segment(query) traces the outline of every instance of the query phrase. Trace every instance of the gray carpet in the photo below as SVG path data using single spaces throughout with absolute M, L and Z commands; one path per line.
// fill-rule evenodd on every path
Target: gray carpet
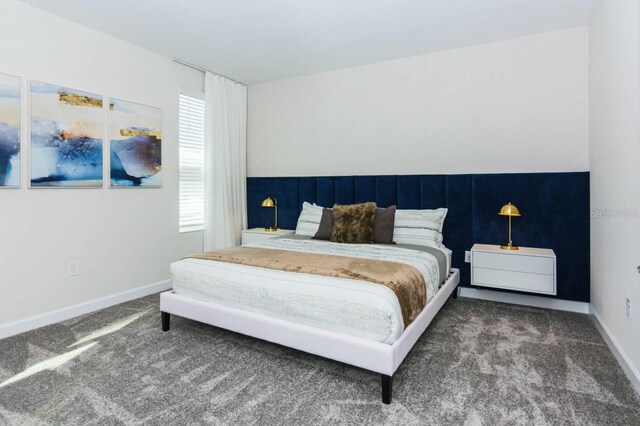
M 441 424 L 472 425 L 521 424 L 640 425 L 640 401 L 590 319 L 585 315 L 465 299 L 449 300 L 395 375 L 393 403 L 385 406 L 380 401 L 380 375 L 173 316 L 171 332 L 161 333 L 157 294 L 0 341 L 0 424 L 128 425 L 239 424 Z

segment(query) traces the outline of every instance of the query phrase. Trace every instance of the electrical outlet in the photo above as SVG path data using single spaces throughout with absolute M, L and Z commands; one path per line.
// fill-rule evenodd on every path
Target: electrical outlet
M 471 263 L 471 252 L 469 251 L 465 251 L 465 263 Z
M 78 276 L 80 272 L 79 267 L 79 261 L 75 260 L 77 261 L 73 261 L 69 262 L 68 269 L 69 276 L 73 277 L 74 276 Z
M 632 304 L 631 299 L 630 297 L 626 297 L 626 314 L 627 318 L 631 318 L 631 312 Z

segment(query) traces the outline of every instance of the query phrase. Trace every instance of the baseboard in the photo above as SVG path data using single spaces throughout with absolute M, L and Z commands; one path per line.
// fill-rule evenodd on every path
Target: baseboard
M 591 306 L 592 319 L 600 333 L 611 350 L 639 396 L 640 394 L 640 372 L 633 364 L 618 342 L 593 306 Z
M 171 288 L 171 280 L 166 280 L 145 286 L 71 306 L 54 311 L 5 324 L 0 325 L 0 339 L 8 337 L 55 323 L 69 319 L 125 302 L 159 292 L 167 290 Z
M 559 310 L 588 314 L 590 311 L 590 305 L 586 302 L 580 302 L 529 295 L 481 289 L 470 288 L 464 287 L 460 287 L 460 296 L 470 298 L 529 306 Z

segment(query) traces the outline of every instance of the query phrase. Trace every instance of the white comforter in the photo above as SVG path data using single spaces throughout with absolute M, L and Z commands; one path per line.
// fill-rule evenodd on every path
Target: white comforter
M 403 319 L 398 301 L 393 291 L 384 286 L 364 281 L 282 271 L 214 261 L 186 258 L 171 265 L 174 292 L 201 300 L 214 302 L 279 318 L 388 344 L 394 343 L 404 330 Z M 439 285 L 437 260 L 431 254 L 394 246 L 341 244 L 315 240 L 273 239 L 251 246 L 306 252 L 387 260 L 409 264 L 415 267 L 423 274 L 427 288 L 427 302 L 437 293 Z

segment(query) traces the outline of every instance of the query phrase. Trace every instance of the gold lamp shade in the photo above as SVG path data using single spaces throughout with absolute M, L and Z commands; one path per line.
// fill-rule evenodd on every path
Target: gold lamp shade
M 264 207 L 275 207 L 276 205 L 276 200 L 270 197 L 267 197 L 264 201 L 263 199 L 261 206 Z
M 274 225 L 270 227 L 265 227 L 265 231 L 269 232 L 273 232 L 278 230 L 279 229 L 277 225 L 277 202 L 276 198 L 268 197 L 262 201 L 261 206 L 263 207 L 270 208 L 274 208 Z
M 513 245 L 512 241 L 511 232 L 511 217 L 520 217 L 521 213 L 517 207 L 509 202 L 509 203 L 503 206 L 500 210 L 498 214 L 504 216 L 508 216 L 509 219 L 508 224 L 508 243 L 505 245 L 501 245 L 500 248 L 506 250 L 519 250 L 519 246 Z
M 508 204 L 503 206 L 498 214 L 504 216 L 521 216 L 521 215 L 517 207 L 509 202 Z

